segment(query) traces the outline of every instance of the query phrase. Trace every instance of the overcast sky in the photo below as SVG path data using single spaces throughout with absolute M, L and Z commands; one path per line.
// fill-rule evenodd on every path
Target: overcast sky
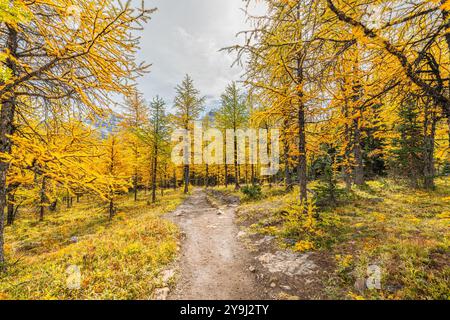
M 227 84 L 234 80 L 238 80 L 243 70 L 238 66 L 230 68 L 236 56 L 218 51 L 224 47 L 233 45 L 244 40 L 236 38 L 237 33 L 248 28 L 245 15 L 242 11 L 244 4 L 241 0 L 145 0 L 146 7 L 157 7 L 158 11 L 154 14 L 142 33 L 142 41 L 139 59 L 152 64 L 151 72 L 139 81 L 139 87 L 149 101 L 157 94 L 164 98 L 170 107 L 172 107 L 175 93 L 174 87 L 181 82 L 185 74 L 189 73 L 193 77 L 196 86 L 207 99 L 207 109 L 217 106 L 220 96 Z M 260 11 L 263 9 L 254 7 L 254 11 Z

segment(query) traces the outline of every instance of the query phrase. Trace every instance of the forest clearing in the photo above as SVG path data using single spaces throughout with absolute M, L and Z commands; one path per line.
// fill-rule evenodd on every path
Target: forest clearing
M 185 0 L 154 0 L 151 5 L 130 1 L 0 0 L 0 300 L 450 300 L 450 0 L 415 0 L 405 3 L 389 0 L 226 0 Z

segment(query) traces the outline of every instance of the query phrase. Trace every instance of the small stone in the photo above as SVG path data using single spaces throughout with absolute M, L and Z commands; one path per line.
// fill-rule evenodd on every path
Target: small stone
M 250 266 L 249 269 L 250 272 L 255 273 L 256 272 L 256 268 L 254 266 Z
M 386 289 L 389 293 L 395 293 L 403 288 L 402 287 L 401 285 L 388 285 L 387 284 Z
M 71 236 L 70 242 L 73 243 L 78 243 L 78 237 L 74 236 L 72 238 Z
M 161 273 L 162 282 L 163 281 L 166 285 L 175 275 L 175 271 L 173 270 L 166 270 Z
M 244 238 L 246 236 L 246 232 L 245 231 L 241 231 L 237 234 L 237 238 Z
M 304 276 L 308 275 L 313 274 L 318 270 L 318 266 L 310 259 L 310 254 L 299 254 L 287 251 L 279 251 L 273 254 L 271 253 L 267 253 L 260 256 L 256 259 L 272 274 L 282 273 L 290 277 L 297 276 Z
M 224 215 L 224 212 L 222 210 L 218 210 L 217 215 Z
M 285 290 L 288 291 L 292 290 L 291 289 L 291 287 L 286 285 L 282 285 L 282 286 L 279 287 L 283 289 Z
M 155 292 L 155 300 L 167 300 L 168 296 L 170 292 L 170 289 L 168 288 L 163 288 L 161 289 L 157 289 Z
M 256 242 L 256 244 L 261 246 L 262 245 L 266 245 L 271 243 L 275 238 L 274 236 L 266 236 L 262 239 L 260 239 L 260 240 Z
M 272 282 L 270 285 L 271 288 L 275 288 L 277 286 L 275 282 Z
M 284 238 L 284 242 L 288 245 L 293 246 L 297 243 L 297 240 L 293 239 L 286 238 L 285 240 Z

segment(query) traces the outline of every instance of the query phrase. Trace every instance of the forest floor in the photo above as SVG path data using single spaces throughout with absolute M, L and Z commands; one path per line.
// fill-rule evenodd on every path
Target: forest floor
M 44 222 L 38 222 L 35 208 L 23 208 L 14 226 L 6 228 L 6 253 L 9 264 L 7 273 L 0 275 L 0 299 L 249 299 L 279 299 L 286 300 L 309 299 L 450 299 L 450 180 L 437 178 L 437 188 L 433 191 L 416 190 L 391 179 L 370 180 L 364 187 L 355 187 L 351 193 L 342 195 L 335 206 L 310 207 L 311 216 L 302 214 L 297 204 L 298 190 L 286 192 L 282 186 L 264 187 L 259 198 L 249 198 L 231 188 L 196 189 L 186 198 L 180 191 L 166 191 L 156 204 L 148 205 L 146 195 L 140 194 L 137 203 L 128 195 L 120 199 L 118 215 L 110 222 L 104 209 L 87 198 L 67 209 L 61 206 L 57 212 L 47 213 Z M 367 286 L 370 266 L 380 267 L 381 287 L 371 291 Z M 73 277 L 73 270 L 80 270 L 80 282 L 77 288 L 71 288 Z
M 299 215 L 298 190 L 286 192 L 282 186 L 264 187 L 261 196 L 252 199 L 230 188 L 217 188 L 209 192 L 210 196 L 220 203 L 226 203 L 233 199 L 239 199 L 240 204 L 235 213 L 235 222 L 240 229 L 239 237 L 251 253 L 254 272 L 270 299 L 450 299 L 450 241 L 450 182 L 448 178 L 436 179 L 437 188 L 433 191 L 415 190 L 399 181 L 384 179 L 367 182 L 366 186 L 356 187 L 348 194 L 343 193 L 335 206 L 310 206 L 311 216 Z M 316 188 L 315 182 L 308 186 L 312 189 Z
M 44 222 L 39 222 L 35 213 L 36 209 L 32 207 L 21 209 L 14 226 L 6 228 L 6 255 L 9 263 L 7 273 L 0 275 L 0 299 L 37 299 L 42 300 L 63 299 L 88 299 L 145 300 L 157 298 L 158 291 L 172 281 L 171 276 L 164 271 L 176 257 L 179 234 L 176 226 L 163 218 L 164 214 L 175 210 L 184 201 L 184 195 L 179 191 L 167 190 L 154 205 L 146 203 L 150 195 L 140 192 L 138 202 L 134 201 L 132 195 L 123 196 L 118 202 L 119 211 L 112 221 L 108 220 L 108 215 L 105 209 L 97 204 L 95 199 L 82 198 L 80 203 L 74 203 L 73 207 L 68 209 L 62 204 L 56 212 L 47 212 Z M 79 277 L 74 273 L 79 271 Z

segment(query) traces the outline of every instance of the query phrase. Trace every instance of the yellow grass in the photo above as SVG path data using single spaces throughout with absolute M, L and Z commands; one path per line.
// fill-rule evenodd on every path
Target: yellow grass
M 281 192 L 283 188 L 263 189 L 265 197 L 262 201 L 245 199 L 239 211 L 240 222 L 250 224 L 250 230 L 258 233 L 276 236 L 280 245 L 286 247 L 286 239 L 298 241 L 290 249 L 300 251 L 314 250 L 328 257 L 334 271 L 329 278 L 323 280 L 330 298 L 387 299 L 450 299 L 450 267 L 449 263 L 450 209 L 450 180 L 446 179 L 437 179 L 437 190 L 429 191 L 415 190 L 391 180 L 380 180 L 368 182 L 366 187 L 356 188 L 335 208 L 318 211 L 318 217 L 313 228 L 305 228 L 305 218 L 297 225 L 288 219 L 290 214 L 298 196 L 297 190 L 287 194 Z M 370 264 L 380 266 L 382 273 L 382 290 L 357 291 L 354 284 L 359 280 L 367 278 L 367 269 Z
M 14 226 L 6 228 L 6 248 L 7 258 L 10 265 L 7 273 L 0 278 L 0 299 L 152 299 L 155 289 L 162 285 L 159 275 L 160 271 L 175 258 L 177 250 L 177 228 L 172 224 L 162 219 L 162 215 L 175 209 L 181 202 L 183 198 L 180 192 L 170 191 L 154 205 L 147 205 L 144 195 L 140 195 L 140 199 L 136 204 L 131 198 L 125 197 L 120 201 L 118 215 L 110 223 L 106 212 L 90 204 L 89 199 L 83 199 L 82 203 L 74 205 L 72 209 L 62 209 L 56 213 L 48 213 L 44 222 L 38 223 L 35 216 L 24 212 Z M 79 290 L 68 288 L 68 280 L 75 265 L 81 272 L 81 286 Z

